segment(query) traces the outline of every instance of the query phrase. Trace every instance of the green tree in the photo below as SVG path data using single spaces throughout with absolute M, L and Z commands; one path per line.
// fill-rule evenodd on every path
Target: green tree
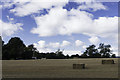
M 2 58 L 2 50 L 3 42 L 1 36 L 0 37 L 0 61 Z
M 64 59 L 65 57 L 62 50 L 61 52 L 59 48 L 56 52 L 56 55 L 57 59 Z
M 97 46 L 93 45 L 90 45 L 90 46 L 86 48 L 85 52 L 80 56 L 83 57 L 90 57 L 91 58 L 96 57 L 100 57 L 101 56 L 98 52 L 98 51 L 95 47 Z
M 101 57 L 108 58 L 110 57 L 110 53 L 111 55 L 112 53 L 111 49 L 110 51 L 111 45 L 107 44 L 109 45 L 104 45 L 104 43 L 100 43 L 98 49 L 100 49 L 99 53 L 103 56 Z
M 111 57 L 113 58 L 116 58 L 116 55 L 114 54 L 113 53 Z
M 29 47 L 25 47 L 24 50 L 23 55 L 22 53 L 22 58 L 25 59 L 32 59 L 32 57 L 37 57 L 37 50 L 34 46 L 33 44 L 29 45 L 27 46 Z
M 9 54 L 10 56 L 10 58 L 17 59 L 17 58 L 21 58 L 23 51 L 24 53 L 24 48 L 26 47 L 22 40 L 18 37 L 13 37 L 15 38 L 11 38 L 7 44 L 5 46 L 5 53 Z
M 71 55 L 71 58 L 77 58 L 81 57 L 77 54 L 73 55 Z
M 47 59 L 56 59 L 56 54 L 53 52 L 49 53 L 47 53 L 46 56 Z
M 65 56 L 67 60 L 68 58 L 69 60 L 70 56 L 68 54 Z

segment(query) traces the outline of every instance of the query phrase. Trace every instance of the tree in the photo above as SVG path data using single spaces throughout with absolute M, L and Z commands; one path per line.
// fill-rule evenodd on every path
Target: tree
M 1 36 L 0 37 L 0 59 L 2 59 L 2 48 L 3 44 Z
M 10 56 L 7 45 L 3 45 L 5 46 L 2 46 L 2 59 L 5 60 L 9 60 L 10 58 Z
M 108 58 L 110 57 L 110 53 L 111 55 L 112 53 L 111 49 L 110 51 L 111 45 L 107 44 L 109 45 L 104 45 L 104 43 L 100 43 L 98 49 L 100 49 L 100 52 L 99 53 L 103 56 L 101 57 Z
M 90 57 L 91 58 L 96 57 L 100 57 L 101 56 L 98 52 L 98 51 L 95 47 L 97 46 L 93 45 L 90 45 L 90 46 L 86 48 L 85 52 L 80 56 L 83 57 Z
M 65 56 L 67 60 L 68 58 L 69 60 L 70 56 L 68 54 Z
M 77 58 L 81 57 L 77 54 L 73 55 L 71 55 L 71 58 Z
M 0 42 L 2 42 L 2 59 L 5 60 L 9 60 L 10 58 L 10 56 L 7 45 L 5 45 L 3 40 L 2 39 L 0 35 L 1 41 Z
M 2 46 L 4 46 L 4 41 L 2 41 Z
M 5 54 L 9 54 L 10 58 L 14 59 L 21 58 L 23 51 L 24 53 L 24 48 L 26 47 L 22 40 L 18 37 L 13 37 L 15 38 L 11 38 L 7 44 L 6 44 L 4 48 L 5 52 L 4 54 L 7 55 Z
M 62 50 L 61 52 L 59 48 L 56 52 L 56 55 L 57 59 L 64 59 L 65 57 Z
M 28 46 L 29 52 L 30 50 L 33 54 L 32 57 L 37 57 L 36 54 L 37 50 L 34 46 L 33 44 L 29 45 Z
M 32 59 L 32 57 L 37 57 L 37 50 L 34 46 L 33 44 L 29 45 L 27 46 L 29 47 L 24 48 L 24 53 L 23 51 L 22 58 L 25 59 Z
M 24 47 L 24 52 L 22 54 L 22 59 L 32 59 L 33 53 L 27 46 L 25 49 Z
M 113 53 L 111 57 L 113 58 L 116 58 L 116 55 L 114 54 Z
M 87 49 L 81 56 L 81 58 L 87 58 L 88 57 L 87 53 Z
M 47 53 L 46 56 L 47 59 L 56 59 L 56 54 L 53 52 L 49 53 Z

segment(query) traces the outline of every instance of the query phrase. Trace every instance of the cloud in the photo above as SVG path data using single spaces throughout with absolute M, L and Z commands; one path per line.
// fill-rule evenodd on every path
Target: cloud
M 2 7 L 2 5 L 0 5 L 0 10 Z
M 38 42 L 40 48 L 45 48 L 46 46 L 45 41 L 41 40 Z
M 4 36 L 2 37 L 9 36 L 10 36 L 16 33 L 17 31 L 22 30 L 23 30 L 21 26 L 23 26 L 23 24 L 21 23 L 15 23 L 7 22 L 3 22 L 1 19 L 0 21 L 0 35 Z
M 38 42 L 33 44 L 38 50 L 40 52 L 54 52 L 56 49 L 65 47 L 71 44 L 70 42 L 65 40 L 63 41 L 61 42 L 63 43 L 57 42 L 52 42 L 46 43 L 46 41 L 42 40 L 38 41 Z
M 88 47 L 85 45 L 83 45 L 82 48 L 85 49 Z
M 71 43 L 68 41 L 66 41 L 64 40 L 61 45 L 61 47 L 69 46 Z
M 120 56 L 119 52 L 119 48 L 118 47 L 120 46 L 116 45 L 118 46 L 113 46 L 109 49 L 113 51 L 111 52 L 117 56 Z
M 101 3 L 102 1 L 101 2 L 97 0 L 69 0 L 72 2 L 76 2 L 81 5 L 78 7 L 78 9 L 83 10 L 95 11 L 100 10 L 107 10 L 107 7 L 105 6 Z
M 40 10 L 47 9 L 49 9 L 53 7 L 53 6 L 57 7 L 55 6 L 64 6 L 67 2 L 68 4 L 68 0 L 30 0 L 22 1 L 24 0 L 18 1 L 20 0 L 16 0 L 12 1 L 12 3 L 6 3 L 5 2 L 4 7 L 12 7 L 10 6 L 16 5 L 16 7 L 15 8 L 10 10 L 10 12 L 14 13 L 16 16 L 20 16 L 21 17 L 29 15 L 35 13 L 40 13 Z
M 48 47 L 48 46 L 44 40 L 42 40 L 38 41 L 38 42 L 33 44 L 37 49 L 39 52 L 51 52 L 53 51 L 49 48 Z
M 9 21 L 12 22 L 14 19 L 15 18 L 11 18 L 8 16 L 6 16 Z
M 84 42 L 80 41 L 81 40 L 77 40 L 76 39 L 75 44 L 77 47 L 85 45 L 84 44 Z
M 67 12 L 67 10 L 65 9 L 59 8 L 55 8 L 50 10 L 49 14 L 47 14 L 44 16 L 35 17 L 35 20 L 37 24 L 37 28 L 34 28 L 30 31 L 35 34 L 39 34 L 39 36 L 44 36 L 42 37 L 47 36 L 51 36 L 59 34 L 59 28 L 61 28 L 61 24 L 64 22 L 64 18 L 66 18 Z
M 106 10 L 107 9 L 106 6 L 105 7 L 102 3 L 94 2 L 95 3 L 91 2 L 87 2 L 82 5 L 78 7 L 80 8 L 78 9 L 83 10 L 87 10 L 92 11 L 90 10 L 94 11 L 101 10 Z
M 95 2 L 97 0 L 69 0 L 72 2 L 84 3 L 87 2 Z
M 41 36 L 44 37 L 50 36 L 63 35 L 81 34 L 83 34 L 89 36 L 109 37 L 112 35 L 113 36 L 117 33 L 115 33 L 117 26 L 118 17 L 100 17 L 97 19 L 93 19 L 94 15 L 85 11 L 82 10 L 90 10 L 92 9 L 93 11 L 102 10 L 108 9 L 102 3 L 98 2 L 95 1 L 97 0 L 73 0 L 73 2 L 76 2 L 81 5 L 79 5 L 78 9 L 73 9 L 70 11 L 66 11 L 68 10 L 61 8 L 64 6 L 70 1 L 66 0 L 24 0 L 12 0 L 12 2 L 5 2 L 3 6 L 5 7 L 9 7 L 9 8 L 13 6 L 13 5 L 17 6 L 13 9 L 10 9 L 10 12 L 14 13 L 16 15 L 21 17 L 33 14 L 34 13 L 40 13 L 40 10 L 46 9 L 50 9 L 49 13 L 45 15 L 34 17 L 35 21 L 36 21 L 37 27 L 35 27 L 30 31 L 34 34 L 38 34 L 41 38 Z M 54 7 L 54 8 L 51 7 L 55 6 Z
M 45 52 L 43 53 L 50 52 L 54 52 L 59 48 L 61 48 L 69 46 L 71 44 L 72 45 L 75 43 L 70 43 L 69 41 L 63 40 L 62 43 L 58 42 L 52 42 L 46 43 L 46 41 L 42 40 L 38 41 L 39 42 L 32 44 L 35 46 L 39 52 Z M 63 54 L 65 55 L 69 54 L 67 55 L 73 55 L 77 54 L 81 55 L 82 54 L 81 50 L 70 50 L 67 49 L 63 51 Z M 92 44 L 96 44 L 95 43 L 97 44 L 97 40 L 99 38 L 95 37 L 91 37 L 90 39 Z M 112 48 L 111 46 L 111 50 L 114 51 L 112 52 L 118 56 L 118 48 L 113 46 Z M 82 50 L 83 52 L 87 47 L 83 41 L 81 45 L 83 49 Z M 78 41 L 82 42 L 80 40 L 76 40 L 77 43 L 77 41 L 80 42 Z M 64 47 L 63 45 L 64 42 Z M 96 41 L 94 41 L 95 39 Z M 93 41 L 92 42 L 92 40 L 93 40 Z
M 49 43 L 49 46 L 53 48 L 60 48 L 60 43 L 59 42 L 51 43 L 53 42 Z
M 50 9 L 54 6 L 55 7 L 59 7 L 57 6 L 61 7 L 65 6 L 69 1 L 70 0 L 9 0 L 11 1 L 7 0 L 9 1 L 3 1 L 3 8 L 10 8 L 14 5 L 17 6 L 13 9 L 10 9 L 10 12 L 14 13 L 16 16 L 20 16 L 21 17 L 29 15 L 35 13 L 40 13 L 40 10 L 46 9 Z M 79 9 L 84 10 L 94 9 L 92 10 L 95 11 L 103 9 L 105 10 L 106 8 L 102 3 L 98 2 L 95 1 L 97 0 L 74 0 L 71 2 L 78 2 L 76 3 L 80 4 Z
M 63 53 L 64 55 L 68 55 L 67 54 L 71 56 L 72 55 L 77 55 L 75 54 L 81 55 L 83 53 L 81 51 L 75 50 L 64 50 Z
M 66 11 L 68 10 L 61 8 L 64 6 L 67 4 L 68 4 L 69 0 L 24 0 L 10 0 L 13 2 L 5 1 L 4 2 L 3 7 L 6 8 L 10 8 L 10 12 L 14 13 L 16 16 L 20 16 L 21 17 L 30 15 L 34 13 L 40 13 L 40 10 L 46 9 L 50 9 L 51 10 L 47 12 L 50 13 L 45 15 L 34 17 L 35 21 L 36 21 L 37 27 L 35 27 L 30 31 L 34 34 L 38 34 L 41 38 L 41 36 L 44 37 L 50 36 L 63 35 L 81 34 L 83 34 L 89 36 L 109 37 L 114 37 L 116 34 L 118 19 L 118 17 L 99 17 L 98 19 L 94 19 L 94 15 L 85 11 L 82 10 L 91 10 L 95 11 L 100 10 L 105 10 L 108 8 L 101 3 L 100 2 L 96 2 L 96 0 L 73 0 L 73 2 L 76 2 L 81 5 L 79 5 L 78 9 L 73 9 L 70 11 Z M 12 9 L 11 8 L 14 4 L 16 7 Z M 55 6 L 54 7 L 54 8 L 51 7 Z
M 30 31 L 34 34 L 38 34 L 41 38 L 41 36 L 44 37 L 50 36 L 63 35 L 64 35 L 81 34 L 89 36 L 107 37 L 109 37 L 113 36 L 113 38 L 115 34 L 117 34 L 118 18 L 118 17 L 114 16 L 116 17 L 100 17 L 97 19 L 93 19 L 94 16 L 93 15 L 89 13 L 84 11 L 80 11 L 75 9 L 70 10 L 72 11 L 66 11 L 68 10 L 58 7 L 52 9 L 48 12 L 50 13 L 43 16 L 34 17 L 35 21 L 36 21 L 37 27 L 35 27 Z
M 97 45 L 100 41 L 98 37 L 94 37 L 94 36 L 90 38 L 89 39 L 90 43 L 93 44 Z

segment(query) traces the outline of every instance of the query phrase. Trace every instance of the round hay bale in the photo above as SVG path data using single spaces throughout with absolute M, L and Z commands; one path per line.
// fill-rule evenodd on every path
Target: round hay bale
M 114 64 L 114 60 L 102 60 L 102 64 Z
M 73 69 L 85 69 L 85 64 L 81 63 L 82 64 L 73 64 Z

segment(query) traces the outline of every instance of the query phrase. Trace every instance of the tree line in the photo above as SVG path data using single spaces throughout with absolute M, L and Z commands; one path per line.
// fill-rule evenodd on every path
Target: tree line
M 27 46 L 24 43 L 19 37 L 14 37 L 10 39 L 6 45 L 2 39 L 2 59 L 4 60 L 8 60 L 15 59 L 13 60 L 22 59 L 32 59 L 34 58 L 39 59 L 43 58 L 50 59 L 62 59 L 77 58 L 112 58 L 110 57 L 115 58 L 116 56 L 116 55 L 112 53 L 111 49 L 110 51 L 111 45 L 104 45 L 104 43 L 100 43 L 98 48 L 97 49 L 95 45 L 91 45 L 87 47 L 85 51 L 84 51 L 82 55 L 77 55 L 79 54 L 68 56 L 70 55 L 65 55 L 62 53 L 64 52 L 59 49 L 55 52 L 40 53 L 34 46 L 35 45 L 31 44 Z

